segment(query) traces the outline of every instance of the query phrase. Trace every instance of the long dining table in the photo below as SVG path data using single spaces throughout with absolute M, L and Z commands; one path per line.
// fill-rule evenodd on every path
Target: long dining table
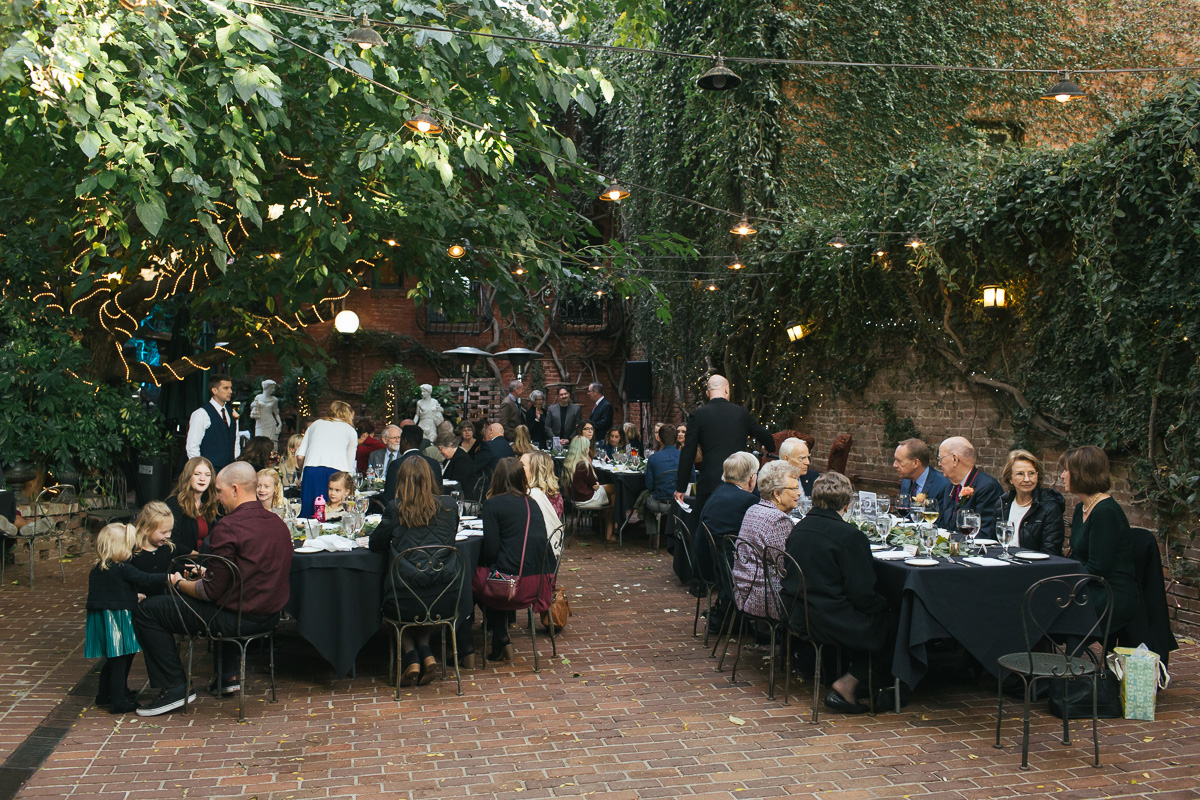
M 1051 556 L 1035 561 L 1018 561 L 1003 565 L 968 564 L 961 558 L 939 558 L 937 566 L 914 566 L 901 561 L 874 560 L 878 591 L 890 600 L 899 613 L 895 647 L 892 660 L 892 674 L 910 688 L 916 686 L 928 671 L 928 648 L 932 640 L 954 638 L 994 676 L 998 671 L 997 656 L 1026 650 L 1020 607 L 1027 589 L 1040 579 L 1084 572 L 1079 562 L 1066 558 Z M 1039 619 L 1057 632 L 1087 634 L 1095 620 L 1090 610 L 1076 606 L 1065 610 L 1054 607 L 1047 597 L 1035 611 Z M 999 556 L 1000 548 L 989 548 L 988 557 Z

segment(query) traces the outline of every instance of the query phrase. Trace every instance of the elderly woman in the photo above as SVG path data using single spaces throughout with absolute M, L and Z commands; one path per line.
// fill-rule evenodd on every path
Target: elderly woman
M 1043 473 L 1041 461 L 1029 451 L 1018 449 L 1010 452 L 1001 475 L 1002 483 L 1009 489 L 1002 497 L 1002 519 L 1014 524 L 1018 532 L 1020 547 L 1061 557 L 1064 538 L 1064 522 L 1065 500 L 1056 489 L 1040 486 Z
M 799 470 L 787 461 L 772 461 L 765 465 L 759 473 L 757 486 L 761 500 L 746 510 L 739 532 L 739 541 L 750 542 L 754 548 L 739 546 L 733 567 L 734 597 L 739 610 L 754 616 L 779 619 L 780 615 L 774 601 L 773 592 L 767 592 L 762 579 L 762 564 L 757 556 L 766 546 L 783 550 L 794 523 L 789 514 L 797 505 L 799 497 Z
M 871 656 L 891 656 L 894 622 L 888 612 L 888 602 L 876 589 L 876 577 L 868 540 L 859 529 L 843 520 L 841 515 L 848 509 L 852 493 L 850 481 L 840 473 L 826 472 L 815 481 L 812 494 L 813 508 L 795 527 L 787 539 L 786 551 L 799 565 L 804 574 L 808 612 L 809 634 L 819 641 L 848 648 L 852 653 L 848 671 L 834 682 L 824 702 L 829 709 L 843 713 L 858 714 L 869 710 L 858 702 L 860 685 L 865 683 Z M 781 598 L 791 609 L 791 628 L 804 630 L 805 612 L 798 576 L 789 571 L 783 581 Z M 881 686 L 891 682 L 882 667 L 886 659 L 876 662 L 875 674 Z
M 524 413 L 524 422 L 528 430 L 532 443 L 539 449 L 546 449 L 548 442 L 548 436 L 546 412 L 546 400 L 544 392 L 534 389 L 529 396 L 529 407 Z
M 476 421 L 464 420 L 459 427 L 459 432 L 461 440 L 460 447 L 468 456 L 474 459 L 478 456 L 481 440 L 480 421 Z
M 1076 497 L 1078 502 L 1074 510 L 1070 542 L 1071 557 L 1081 562 L 1087 572 L 1105 579 L 1111 591 L 1111 630 L 1116 634 L 1138 615 L 1141 605 L 1140 593 L 1135 574 L 1135 560 L 1128 520 L 1120 506 L 1108 493 L 1111 483 L 1108 457 L 1100 447 L 1083 446 L 1067 452 L 1063 458 L 1064 468 L 1061 475 L 1066 491 Z M 1108 600 L 1098 591 L 1096 608 L 1103 608 Z
M 815 481 L 820 473 L 810 469 L 810 454 L 808 445 L 804 440 L 794 437 L 786 439 L 779 447 L 779 458 L 791 464 L 799 470 L 801 490 L 803 495 L 811 497 Z

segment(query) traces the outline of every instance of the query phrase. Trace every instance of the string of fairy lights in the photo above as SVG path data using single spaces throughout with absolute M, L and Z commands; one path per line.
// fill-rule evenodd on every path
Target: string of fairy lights
M 1151 67 L 1077 68 L 1018 67 L 837 61 L 712 55 L 509 34 L 400 21 L 332 13 L 265 0 L 235 0 L 244 5 L 332 23 L 355 24 L 340 40 L 365 50 L 387 44 L 376 28 L 422 33 L 434 36 L 467 36 L 539 46 L 629 54 L 679 60 L 699 60 L 713 65 L 694 80 L 698 89 L 708 92 L 729 92 L 741 85 L 743 79 L 727 64 L 774 65 L 815 68 L 970 72 L 1056 76 L 1057 80 L 1038 97 L 1064 104 L 1087 96 L 1071 76 L 1188 72 L 1200 70 L 1200 65 L 1175 65 Z M 217 12 L 320 59 L 410 103 L 421 110 L 405 121 L 405 128 L 420 136 L 437 136 L 452 125 L 467 127 L 504 142 L 506 147 L 523 149 L 597 178 L 608 186 L 598 196 L 601 201 L 616 204 L 630 196 L 632 189 L 682 202 L 737 219 L 729 232 L 742 241 L 758 233 L 755 224 L 790 225 L 782 220 L 719 208 L 699 200 L 628 182 L 623 185 L 615 178 L 575 160 L 451 114 L 355 70 L 229 8 L 206 0 Z M 730 274 L 746 277 L 779 277 L 774 273 L 748 272 L 746 263 L 736 255 L 621 254 L 636 265 L 635 274 L 657 283 L 691 283 L 695 288 L 716 291 L 720 288 L 701 274 L 646 267 L 641 260 L 677 259 L 725 261 Z M 872 237 L 871 244 L 851 243 L 840 231 L 829 238 L 826 246 L 841 252 L 868 248 L 873 259 L 887 258 L 886 237 L 905 237 L 903 246 L 914 251 L 927 245 L 920 234 L 909 231 L 858 231 L 855 236 Z M 451 259 L 461 259 L 471 251 L 500 255 L 518 262 L 510 271 L 516 279 L 526 274 L 523 259 L 545 259 L 547 253 L 524 253 L 472 245 L 467 239 L 438 241 Z M 609 278 L 615 277 L 604 262 L 610 259 L 598 248 L 591 248 L 586 258 L 554 248 L 550 253 Z M 125 8 L 142 14 L 152 7 L 173 8 L 167 0 L 119 0 Z M 126 316 L 136 329 L 136 321 L 116 304 L 117 313 L 101 309 L 102 325 L 109 316 L 115 331 Z M 818 252 L 817 248 L 770 253 L 771 257 Z M 786 330 L 793 340 L 806 334 L 791 325 Z M 277 315 L 272 318 L 295 330 L 290 324 Z M 305 325 L 297 312 L 296 324 Z M 603 286 L 594 293 L 605 295 Z

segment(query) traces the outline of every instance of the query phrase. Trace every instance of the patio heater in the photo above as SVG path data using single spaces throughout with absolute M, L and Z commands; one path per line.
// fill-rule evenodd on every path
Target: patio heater
M 517 380 L 523 380 L 524 371 L 530 362 L 534 359 L 538 359 L 542 358 L 542 354 L 535 350 L 524 348 L 511 348 L 491 355 L 494 358 L 508 360 L 515 370 Z
M 467 346 L 463 346 L 443 351 L 444 355 L 450 356 L 461 370 L 463 377 L 463 417 L 467 416 L 469 392 L 470 371 L 479 358 L 487 358 L 493 355 L 481 349 Z

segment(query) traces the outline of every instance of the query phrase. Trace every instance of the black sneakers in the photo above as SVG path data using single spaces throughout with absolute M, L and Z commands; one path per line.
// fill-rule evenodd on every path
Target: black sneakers
M 163 689 L 155 699 L 136 710 L 138 716 L 146 717 L 159 715 L 173 711 L 182 707 L 187 702 L 194 702 L 196 698 L 196 693 L 182 687 L 171 689 Z
M 240 683 L 237 675 L 233 675 L 222 680 L 221 685 L 221 695 L 224 696 L 234 694 L 240 691 Z M 217 681 L 214 676 L 208 687 L 208 692 L 213 695 L 217 695 Z

